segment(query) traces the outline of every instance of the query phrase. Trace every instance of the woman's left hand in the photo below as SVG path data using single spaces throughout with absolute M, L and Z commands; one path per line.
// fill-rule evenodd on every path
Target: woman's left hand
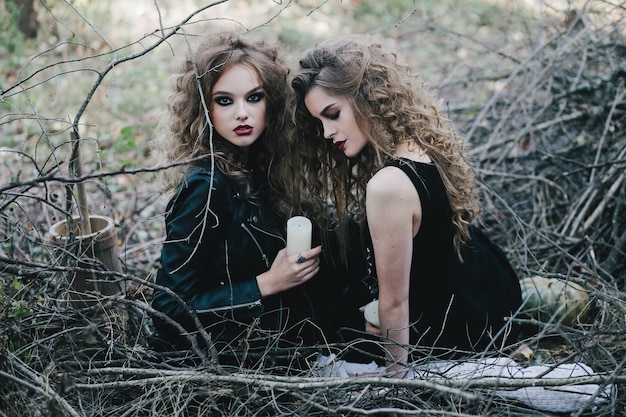
M 279 293 L 302 284 L 310 279 L 319 272 L 320 254 L 322 249 L 321 245 L 300 254 L 288 256 L 285 248 L 279 251 L 269 271 L 257 276 L 257 282 L 262 296 L 266 296 Z
M 376 326 L 371 323 L 366 321 L 365 327 L 365 331 L 368 333 L 378 335 L 382 335 L 382 332 L 380 328 Z
M 382 333 L 381 329 L 379 327 L 367 320 L 365 320 L 365 331 L 368 333 L 377 335 L 381 335 Z M 370 304 L 360 307 L 359 310 L 360 312 L 365 313 L 365 311 L 371 303 Z

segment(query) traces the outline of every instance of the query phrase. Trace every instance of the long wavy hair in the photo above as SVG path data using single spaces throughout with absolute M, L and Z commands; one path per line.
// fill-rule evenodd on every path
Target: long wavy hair
M 156 164 L 171 167 L 159 172 L 159 178 L 164 191 L 172 192 L 180 185 L 189 169 L 205 158 L 210 158 L 216 169 L 246 186 L 247 198 L 255 198 L 251 189 L 251 173 L 254 169 L 267 178 L 279 145 L 289 130 L 290 118 L 286 109 L 289 93 L 288 77 L 289 69 L 282 61 L 277 47 L 261 39 L 246 39 L 241 35 L 229 32 L 208 35 L 200 41 L 193 53 L 186 57 L 178 72 L 170 77 L 172 87 L 169 97 L 167 111 L 161 118 L 153 144 L 153 158 Z M 214 104 L 211 99 L 212 91 L 217 81 L 224 72 L 236 64 L 243 64 L 255 71 L 265 93 L 266 101 L 266 130 L 248 150 L 250 158 L 247 165 L 242 164 L 243 157 L 242 150 L 221 137 L 214 129 L 209 116 Z
M 288 191 L 294 207 L 299 207 L 324 228 L 339 228 L 345 246 L 349 238 L 344 231 L 349 218 L 361 223 L 365 218 L 365 191 L 368 180 L 391 158 L 398 144 L 404 142 L 422 148 L 435 164 L 446 188 L 453 214 L 451 221 L 455 231 L 453 241 L 459 259 L 462 245 L 469 240 L 469 228 L 479 214 L 478 192 L 473 171 L 465 158 L 466 142 L 457 132 L 452 124 L 439 110 L 437 97 L 405 67 L 399 64 L 395 54 L 385 53 L 379 45 L 357 37 L 349 37 L 322 43 L 306 52 L 299 62 L 299 67 L 290 83 L 294 91 L 293 117 L 296 124 L 290 149 L 301 177 Z M 359 126 L 370 126 L 364 130 L 368 144 L 356 157 L 348 158 L 324 137 L 321 123 L 310 114 L 304 103 L 305 95 L 315 86 L 323 88 L 329 95 L 344 97 L 350 103 Z

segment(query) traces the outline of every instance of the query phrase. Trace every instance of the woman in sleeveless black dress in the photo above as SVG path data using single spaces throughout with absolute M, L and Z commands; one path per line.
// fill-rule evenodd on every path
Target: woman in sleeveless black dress
M 371 236 L 377 280 L 379 324 L 366 323 L 365 330 L 381 337 L 389 376 L 402 377 L 415 346 L 449 354 L 498 349 L 515 340 L 518 331 L 510 320 L 521 304 L 519 281 L 505 255 L 474 226 L 480 207 L 474 175 L 465 157 L 466 143 L 449 120 L 439 112 L 437 100 L 423 84 L 419 84 L 398 64 L 394 55 L 385 53 L 379 46 L 353 37 L 323 43 L 304 53 L 291 84 L 295 92 L 294 116 L 297 123 L 297 134 L 290 149 L 295 167 L 302 175 L 293 179 L 294 206 L 307 208 L 319 225 L 338 235 L 342 254 L 354 243 L 348 234 L 351 222 L 367 224 Z M 329 199 L 334 210 L 328 210 Z
M 476 228 L 470 228 L 470 240 L 462 249 L 463 263 L 459 261 L 452 244 L 453 230 L 450 225 L 451 210 L 444 185 L 434 164 L 427 164 L 401 158 L 388 161 L 386 165 L 396 167 L 409 177 L 419 195 L 422 211 L 421 225 L 413 240 L 409 295 L 409 314 L 411 326 L 410 343 L 425 346 L 439 346 L 472 352 L 490 347 L 498 348 L 505 335 L 497 333 L 505 328 L 505 318 L 512 315 L 519 304 L 519 284 L 515 274 L 502 251 L 494 245 Z

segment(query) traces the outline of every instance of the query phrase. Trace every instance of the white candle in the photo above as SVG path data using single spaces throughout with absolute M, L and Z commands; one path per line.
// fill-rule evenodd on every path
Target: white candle
M 301 216 L 295 216 L 287 220 L 287 255 L 299 254 L 300 253 L 311 249 L 312 226 L 311 222 L 308 218 Z
M 377 327 L 380 327 L 379 313 L 378 306 L 378 300 L 374 300 L 367 305 L 364 311 L 365 320 Z

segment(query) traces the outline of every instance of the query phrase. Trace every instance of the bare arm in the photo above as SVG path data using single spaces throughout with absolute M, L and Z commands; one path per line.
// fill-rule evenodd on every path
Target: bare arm
M 387 348 L 387 366 L 390 373 L 402 378 L 404 366 L 408 359 L 407 349 L 402 346 L 409 344 L 409 291 L 412 254 L 412 240 L 418 229 L 421 218 L 421 206 L 418 194 L 410 180 L 402 171 L 394 167 L 386 167 L 377 173 L 368 183 L 366 197 L 367 217 L 372 239 L 379 285 L 379 304 L 380 334 L 391 341 Z

